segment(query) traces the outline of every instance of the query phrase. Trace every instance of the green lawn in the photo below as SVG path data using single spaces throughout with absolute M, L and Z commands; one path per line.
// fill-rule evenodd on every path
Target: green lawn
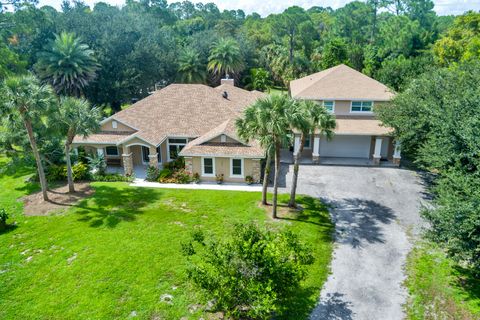
M 291 228 L 312 246 L 316 260 L 302 289 L 292 301 L 292 310 L 285 318 L 294 319 L 306 318 L 310 309 L 315 305 L 321 286 L 326 279 L 332 251 L 332 225 L 325 208 L 319 201 L 309 198 L 299 198 L 306 210 L 300 216 L 274 223 L 258 205 L 260 194 L 243 192 L 174 190 L 132 188 L 124 183 L 94 183 L 95 195 L 65 213 L 46 217 L 23 217 L 21 204 L 16 198 L 39 188 L 24 182 L 33 169 L 17 165 L 0 175 L 0 207 L 5 207 L 13 216 L 9 222 L 16 221 L 16 226 L 0 235 L 0 319 L 96 319 L 127 318 L 136 314 L 138 319 L 197 319 L 204 314 L 201 309 L 193 313 L 189 312 L 189 305 L 205 303 L 205 299 L 186 281 L 185 260 L 181 253 L 181 243 L 187 240 L 194 229 L 199 228 L 227 237 L 235 222 L 256 221 L 261 224 L 267 223 L 280 228 Z M 164 294 L 173 294 L 173 304 L 162 302 L 160 298 Z M 7 160 L 0 157 L 0 167 L 7 166 Z
M 425 242 L 417 245 L 410 254 L 408 259 L 407 270 L 408 276 L 406 284 L 411 296 L 407 309 L 409 318 L 413 320 L 430 319 L 480 319 L 480 279 L 476 278 L 466 270 L 460 267 L 447 257 L 438 247 L 433 244 Z

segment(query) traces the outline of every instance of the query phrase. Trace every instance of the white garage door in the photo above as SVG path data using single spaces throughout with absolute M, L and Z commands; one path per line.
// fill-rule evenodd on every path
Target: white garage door
M 334 136 L 332 140 L 328 141 L 326 138 L 322 138 L 320 142 L 320 157 L 339 157 L 362 158 L 369 158 L 370 153 L 371 136 L 343 136 L 337 135 L 339 136 Z

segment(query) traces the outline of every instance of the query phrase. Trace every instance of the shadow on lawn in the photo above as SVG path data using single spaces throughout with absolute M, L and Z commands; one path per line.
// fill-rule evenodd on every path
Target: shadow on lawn
M 144 207 L 160 198 L 161 193 L 157 190 L 146 188 L 127 188 L 129 187 L 120 188 L 103 185 L 95 187 L 95 192 L 90 198 L 83 201 L 75 207 L 79 208 L 76 213 L 82 216 L 77 220 L 89 223 L 89 227 L 98 227 L 105 226 L 110 228 L 114 228 L 121 222 L 127 222 L 136 220 L 136 215 L 141 214 Z
M 458 265 L 454 267 L 456 272 L 457 279 L 455 285 L 462 288 L 468 295 L 465 299 L 471 301 L 476 301 L 479 308 L 480 306 L 480 279 L 475 275 L 473 271 L 462 267 Z
M 321 201 L 317 199 L 311 197 L 305 196 L 301 196 L 296 199 L 297 206 L 302 210 L 299 210 L 286 216 L 277 217 L 282 220 L 296 221 L 328 227 L 332 226 L 330 218 L 328 212 L 328 207 Z M 286 206 L 286 204 L 281 203 Z

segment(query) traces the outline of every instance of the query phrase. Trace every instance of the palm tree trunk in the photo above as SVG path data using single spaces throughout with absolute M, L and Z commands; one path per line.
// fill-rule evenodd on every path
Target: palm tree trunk
M 292 183 L 290 197 L 289 201 L 288 206 L 293 208 L 296 207 L 296 201 L 295 203 L 297 185 L 298 179 L 299 166 L 301 155 L 303 151 L 305 142 L 305 136 L 302 132 L 301 136 L 301 140 L 300 145 L 298 152 L 298 154 L 294 156 L 294 166 L 292 179 Z
M 277 203 L 278 185 L 280 166 L 280 152 L 281 146 L 279 141 L 275 142 L 275 168 L 273 197 L 272 201 L 273 203 L 273 211 L 272 209 L 273 218 L 277 218 Z
M 65 152 L 67 171 L 67 178 L 69 193 L 74 193 L 75 191 L 73 179 L 72 168 L 71 164 L 70 151 L 70 145 L 67 141 L 65 144 Z
M 271 157 L 271 153 L 269 150 L 267 153 L 267 157 L 265 166 L 263 183 L 262 188 L 262 205 L 266 205 L 268 204 L 267 199 L 267 191 L 269 180 L 270 171 L 271 167 L 271 161 L 272 161 Z
M 44 201 L 48 201 L 48 197 L 47 190 L 48 188 L 45 175 L 44 170 L 40 156 L 35 139 L 31 122 L 23 116 L 25 126 L 27 131 L 31 146 L 36 161 L 37 169 L 38 173 Z

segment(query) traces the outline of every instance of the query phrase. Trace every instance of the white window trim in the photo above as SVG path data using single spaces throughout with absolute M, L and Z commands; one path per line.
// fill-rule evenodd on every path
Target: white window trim
M 230 178 L 244 178 L 244 170 L 245 172 L 244 163 L 244 159 L 242 158 L 230 158 Z M 233 160 L 240 160 L 241 162 L 241 171 L 242 171 L 241 175 L 237 175 L 233 174 Z
M 335 113 L 335 100 L 322 100 L 322 105 L 327 111 L 331 113 Z M 326 101 L 331 102 L 333 102 L 332 110 L 331 111 L 327 109 L 326 108 L 324 104 Z
M 373 114 L 374 106 L 374 101 L 366 100 L 352 100 L 350 104 L 350 113 L 365 114 Z M 354 111 L 352 110 L 353 106 L 353 102 L 361 102 L 362 104 L 362 109 L 363 107 L 363 103 L 366 102 L 371 102 L 371 111 Z
M 166 143 L 167 141 L 167 161 L 169 162 L 173 160 L 175 160 L 170 158 L 170 145 L 181 146 L 183 145 L 184 147 L 189 143 L 188 138 L 182 137 L 168 137 Z M 172 139 L 185 139 L 186 143 L 185 144 L 179 143 L 170 143 L 169 140 Z
M 116 146 L 107 146 L 106 148 L 105 146 L 105 151 L 104 155 L 108 157 L 120 157 L 120 155 L 119 148 Z M 117 152 L 117 154 L 115 155 L 109 155 L 107 152 L 107 147 L 110 147 L 108 148 L 112 147 L 116 148 Z
M 148 152 L 150 148 L 145 146 L 141 146 L 140 149 L 141 147 L 141 154 L 142 164 L 144 165 L 148 165 L 149 163 L 149 161 L 145 162 L 145 160 L 143 156 L 143 148 L 147 148 Z M 150 155 L 150 154 L 151 153 L 147 154 Z
M 112 120 L 111 125 L 112 123 L 112 128 L 115 129 L 117 129 L 118 125 L 118 124 L 116 120 Z
M 216 172 L 215 163 L 216 162 L 214 157 L 202 157 L 201 160 L 201 165 L 202 177 L 214 177 L 216 176 Z M 206 173 L 205 174 L 204 167 L 204 159 L 212 159 L 213 172 L 212 174 Z

